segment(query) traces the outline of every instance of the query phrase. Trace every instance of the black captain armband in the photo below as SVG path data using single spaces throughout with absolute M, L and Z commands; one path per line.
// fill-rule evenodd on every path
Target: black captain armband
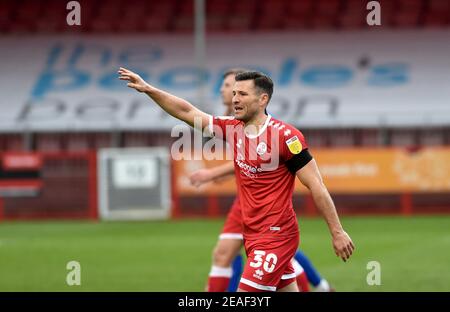
M 293 173 L 294 174 L 300 169 L 310 162 L 313 158 L 311 154 L 309 153 L 308 149 L 303 149 L 300 153 L 295 155 L 290 159 L 286 161 L 286 165 L 289 171 Z

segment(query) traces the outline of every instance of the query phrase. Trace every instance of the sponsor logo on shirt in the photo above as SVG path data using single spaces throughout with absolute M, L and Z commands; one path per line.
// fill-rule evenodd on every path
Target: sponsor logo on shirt
M 261 172 L 263 171 L 260 167 L 252 166 L 251 166 L 244 162 L 245 159 L 241 153 L 238 153 L 236 159 L 236 163 L 243 173 L 248 176 L 252 178 L 256 178 L 257 176 L 256 174 Z

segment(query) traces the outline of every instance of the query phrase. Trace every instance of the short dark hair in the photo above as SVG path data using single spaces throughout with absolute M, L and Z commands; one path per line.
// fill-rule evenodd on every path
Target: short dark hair
M 253 80 L 254 82 L 255 87 L 259 89 L 261 91 L 268 94 L 269 98 L 269 102 L 271 98 L 273 93 L 273 82 L 270 77 L 260 72 L 254 71 L 247 71 L 238 74 L 235 76 L 235 80 L 238 81 Z
M 223 76 L 221 77 L 224 79 L 230 75 L 236 76 L 237 75 L 241 73 L 243 73 L 247 71 L 246 69 L 240 68 L 231 68 L 224 72 Z

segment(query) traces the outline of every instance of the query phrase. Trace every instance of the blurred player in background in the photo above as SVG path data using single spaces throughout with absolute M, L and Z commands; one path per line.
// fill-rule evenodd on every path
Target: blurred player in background
M 236 291 L 241 272 L 243 260 L 240 254 L 240 250 L 243 245 L 243 233 L 241 211 L 238 195 L 234 201 L 228 214 L 223 228 L 215 247 L 213 251 L 211 268 L 209 275 L 206 290 L 212 292 Z M 327 281 L 322 278 L 306 256 L 301 251 L 297 251 L 294 259 L 292 260 L 295 271 L 297 283 L 299 290 L 304 292 L 309 291 L 308 281 L 314 286 L 317 291 L 330 291 L 331 289 Z M 234 175 L 234 165 L 232 161 L 226 164 L 212 168 L 200 169 L 191 174 L 190 180 L 193 185 L 198 187 L 205 183 L 220 180 L 224 177 Z M 224 73 L 222 85 L 220 90 L 225 110 L 224 116 L 233 116 L 232 99 L 233 95 L 232 91 L 236 75 L 245 71 L 242 69 L 230 69 Z
M 240 282 L 238 291 L 298 291 L 294 270 L 291 261 L 295 254 L 299 243 L 299 233 L 297 219 L 292 206 L 292 199 L 295 177 L 310 190 L 315 204 L 324 217 L 330 232 L 335 253 L 344 261 L 349 259 L 354 249 L 353 242 L 343 229 L 332 200 L 323 182 L 315 161 L 309 152 L 306 142 L 301 132 L 289 125 L 273 118 L 265 113 L 273 91 L 273 83 L 270 78 L 260 72 L 247 72 L 236 75 L 233 90 L 233 98 L 234 118 L 226 117 L 214 117 L 201 111 L 188 102 L 182 99 L 149 85 L 139 75 L 123 68 L 119 68 L 119 79 L 127 81 L 128 87 L 145 93 L 169 114 L 193 127 L 198 124 L 210 134 L 229 142 L 234 151 L 235 171 L 242 214 L 244 240 L 244 244 L 248 258 Z

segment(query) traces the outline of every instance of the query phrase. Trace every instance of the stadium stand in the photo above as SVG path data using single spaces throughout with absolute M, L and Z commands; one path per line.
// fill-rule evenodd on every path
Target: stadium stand
M 311 0 L 299 1 L 277 0 L 244 1 L 222 0 L 207 0 L 207 32 L 227 32 L 293 30 L 309 29 L 320 30 L 355 29 L 367 28 L 362 15 L 355 13 L 365 9 L 365 1 L 355 0 Z M 153 5 L 148 1 L 134 0 L 130 1 L 110 0 L 106 7 L 101 0 L 80 0 L 84 22 L 79 31 L 85 32 L 106 33 L 151 32 L 181 32 L 192 31 L 194 10 L 193 0 L 169 0 Z M 70 28 L 57 23 L 58 17 L 65 17 L 66 12 L 58 0 L 21 0 L 15 1 L 1 0 L 0 5 L 0 33 L 50 33 L 73 32 Z M 382 26 L 396 28 L 441 28 L 450 25 L 450 3 L 445 0 L 381 0 L 382 15 L 387 22 Z M 266 16 L 260 20 L 258 16 Z
M 320 0 L 314 1 L 260 0 L 235 1 L 229 0 L 207 0 L 207 32 L 241 32 L 287 30 L 342 30 L 367 28 L 361 14 L 354 13 L 364 9 L 365 1 L 355 0 Z M 153 33 L 190 32 L 193 28 L 193 0 L 167 0 L 152 6 L 149 1 L 133 0 L 109 0 L 107 7 L 98 0 L 86 0 L 81 2 L 83 22 L 80 32 L 97 33 Z M 64 19 L 67 12 L 58 0 L 20 0 L 16 1 L 0 0 L 0 33 L 17 35 L 30 33 L 37 34 L 68 33 L 75 33 L 66 24 L 57 23 L 58 19 Z M 450 2 L 446 0 L 394 0 L 381 2 L 383 19 L 388 21 L 383 26 L 406 29 L 413 28 L 441 28 L 450 26 Z M 389 139 L 381 139 L 383 133 L 375 128 L 363 135 L 359 129 L 347 129 L 345 135 L 335 131 L 336 138 L 327 139 L 330 134 L 326 131 L 315 131 L 313 141 L 317 146 L 342 145 L 369 145 L 385 143 L 402 146 L 420 144 L 425 145 L 450 144 L 449 129 L 443 128 L 431 128 L 420 132 L 418 137 L 409 130 L 388 129 Z M 81 143 L 80 135 L 70 135 L 63 139 L 67 144 L 52 142 L 60 140 L 58 136 L 40 138 L 36 138 L 35 148 L 41 150 L 72 150 L 82 146 L 108 146 L 110 141 L 102 139 L 103 134 L 95 134 L 100 137 L 94 140 L 104 143 Z M 24 144 L 16 144 L 20 135 L 16 134 L 12 136 L 2 137 L 1 150 L 22 149 Z M 127 143 L 129 135 L 125 134 L 123 144 L 135 146 L 137 142 Z M 257 19 L 261 14 L 267 18 Z
M 136 0 L 108 0 L 108 5 L 104 5 L 105 1 L 97 0 L 81 0 L 83 24 L 75 30 L 57 21 L 65 19 L 67 12 L 60 0 L 0 0 L 0 35 L 15 36 L 56 34 L 60 35 L 83 34 L 180 34 L 191 33 L 194 28 L 194 0 L 164 0 L 153 6 L 152 1 Z M 0 133 L 0 152 L 31 151 L 50 153 L 45 162 L 45 179 L 57 188 L 66 186 L 61 194 L 43 194 L 41 201 L 30 199 L 6 199 L 4 205 L 4 214 L 13 218 L 20 216 L 13 213 L 14 207 L 31 206 L 43 208 L 35 215 L 46 216 L 45 209 L 53 209 L 51 196 L 68 196 L 75 206 L 84 208 L 78 211 L 74 207 L 73 216 L 94 216 L 91 210 L 88 188 L 89 153 L 103 147 L 172 146 L 167 131 L 125 131 L 85 132 L 80 130 L 76 132 L 52 132 Z M 365 1 L 355 0 L 307 0 L 301 1 L 279 0 L 206 0 L 206 23 L 207 33 L 245 33 L 309 31 L 341 31 L 369 29 L 365 21 L 365 16 L 357 13 L 365 10 Z M 450 146 L 450 125 L 417 128 L 391 127 L 375 128 L 371 127 L 319 129 L 305 129 L 304 132 L 312 147 L 328 148 L 351 147 L 404 147 L 413 149 L 428 146 Z M 384 27 L 391 29 L 448 29 L 450 25 L 450 0 L 383 0 L 381 4 Z M 378 205 L 388 212 L 402 205 L 401 201 L 411 201 L 419 207 L 424 206 L 430 198 L 437 198 L 440 206 L 447 206 L 449 197 L 441 194 L 435 196 L 419 194 L 404 198 L 388 194 L 377 197 Z M 189 197 L 182 201 L 186 209 L 200 206 L 206 200 L 212 208 L 211 215 L 223 214 L 228 203 L 226 197 L 218 204 L 215 198 L 199 198 Z M 337 197 L 337 204 L 346 207 L 348 213 L 355 212 L 362 202 L 367 202 L 367 197 L 349 199 L 343 195 Z M 65 166 L 65 178 L 55 178 L 61 166 Z M 302 203 L 300 210 L 308 208 L 303 205 L 308 199 L 295 198 L 297 203 Z M 76 181 L 69 181 L 69 177 L 80 172 Z M 70 158 L 68 162 L 60 161 L 65 155 Z M 74 185 L 76 192 L 68 192 Z M 378 211 L 376 206 L 370 211 Z M 26 211 L 18 214 L 28 215 Z

